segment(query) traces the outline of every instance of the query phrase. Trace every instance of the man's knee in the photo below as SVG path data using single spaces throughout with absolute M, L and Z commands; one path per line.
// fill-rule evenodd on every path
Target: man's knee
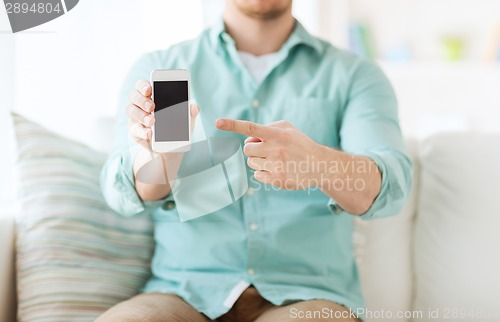
M 140 322 L 144 321 L 153 322 L 207 322 L 206 318 L 192 307 L 176 295 L 157 293 L 144 293 L 118 304 L 111 308 L 98 318 L 95 322 Z
M 323 321 L 328 320 L 352 322 L 361 322 L 352 311 L 344 306 L 334 302 L 325 300 L 312 300 L 308 301 L 299 302 L 290 306 L 290 313 L 291 321 Z
M 361 322 L 348 308 L 333 302 L 325 300 L 311 300 L 309 301 L 302 301 L 291 305 L 279 307 L 274 307 L 260 316 L 255 322 L 294 322 L 305 321 L 309 322 L 322 321 L 334 321 L 357 322 Z

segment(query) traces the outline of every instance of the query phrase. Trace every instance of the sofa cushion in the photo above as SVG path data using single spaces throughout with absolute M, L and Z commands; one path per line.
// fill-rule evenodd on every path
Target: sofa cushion
M 59 136 L 17 115 L 13 117 L 18 149 L 16 166 L 21 212 L 16 219 L 17 237 L 17 277 L 19 321 L 92 321 L 109 307 L 136 294 L 151 274 L 149 268 L 153 247 L 151 218 L 145 216 L 126 219 L 109 210 L 100 193 L 98 178 L 105 156 L 83 145 Z
M 464 133 L 460 134 L 441 134 L 430 138 L 422 143 L 419 153 L 422 167 L 419 206 L 419 213 L 416 224 L 415 242 L 416 296 L 415 308 L 418 310 L 438 312 L 438 319 L 425 313 L 423 321 L 498 321 L 500 314 L 498 302 L 500 298 L 500 170 L 500 134 L 485 134 Z M 498 314 L 497 318 L 480 317 L 494 313 Z
M 9 210 L 6 211 L 2 206 L 0 209 L 0 286 L 0 321 L 15 321 L 16 302 L 15 289 L 14 246 L 14 217 L 15 209 Z
M 406 142 L 407 151 L 414 166 L 411 193 L 405 206 L 398 215 L 368 221 L 357 219 L 355 223 L 354 240 L 355 249 L 366 306 L 367 310 L 375 313 L 365 315 L 367 321 L 378 320 L 371 317 L 382 310 L 395 315 L 390 321 L 409 321 L 405 317 L 397 318 L 396 313 L 411 310 L 413 291 L 412 249 L 413 229 L 413 224 L 416 207 L 419 168 L 416 155 L 418 145 L 416 140 L 409 138 Z

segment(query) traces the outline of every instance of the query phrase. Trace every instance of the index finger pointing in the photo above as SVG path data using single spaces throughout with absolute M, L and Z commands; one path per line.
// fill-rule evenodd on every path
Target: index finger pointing
M 273 129 L 270 127 L 248 121 L 228 119 L 218 119 L 216 122 L 216 127 L 221 130 L 234 132 L 237 133 L 252 137 L 255 137 L 261 139 L 267 139 L 271 138 L 277 129 Z

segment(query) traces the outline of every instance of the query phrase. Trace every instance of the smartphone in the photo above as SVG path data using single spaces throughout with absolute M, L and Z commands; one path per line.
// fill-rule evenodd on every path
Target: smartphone
M 190 150 L 191 142 L 191 132 L 190 130 L 191 122 L 189 102 L 190 98 L 189 89 L 189 80 L 190 76 L 188 70 L 155 70 L 151 71 L 152 98 L 155 104 L 154 112 L 155 122 L 152 128 L 152 147 L 153 151 L 161 153 L 172 152 L 182 152 Z

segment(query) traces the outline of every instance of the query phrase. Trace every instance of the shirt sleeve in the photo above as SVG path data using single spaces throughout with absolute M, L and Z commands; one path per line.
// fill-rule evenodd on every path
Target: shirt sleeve
M 113 210 L 122 215 L 128 217 L 154 210 L 164 204 L 167 200 L 172 199 L 171 194 L 161 201 L 143 202 L 136 192 L 135 187 L 133 169 L 133 162 L 135 155 L 140 148 L 139 145 L 129 138 L 128 129 L 128 119 L 124 110 L 128 104 L 128 97 L 134 88 L 137 81 L 141 79 L 148 79 L 152 70 L 159 67 L 157 58 L 154 52 L 143 56 L 135 63 L 126 77 L 120 93 L 119 106 L 116 118 L 114 134 L 114 144 L 113 149 L 108 158 L 101 171 L 100 180 L 101 191 L 107 203 Z
M 367 212 L 360 216 L 363 219 L 377 218 L 397 214 L 403 206 L 410 191 L 412 166 L 411 162 L 405 151 L 404 144 L 398 120 L 396 96 L 390 82 L 378 66 L 373 62 L 362 60 L 354 71 L 340 131 L 340 147 L 343 151 L 353 154 L 366 156 L 373 160 L 381 172 L 382 180 L 380 192 Z M 339 215 L 343 211 L 332 198 L 329 203 L 330 210 Z

